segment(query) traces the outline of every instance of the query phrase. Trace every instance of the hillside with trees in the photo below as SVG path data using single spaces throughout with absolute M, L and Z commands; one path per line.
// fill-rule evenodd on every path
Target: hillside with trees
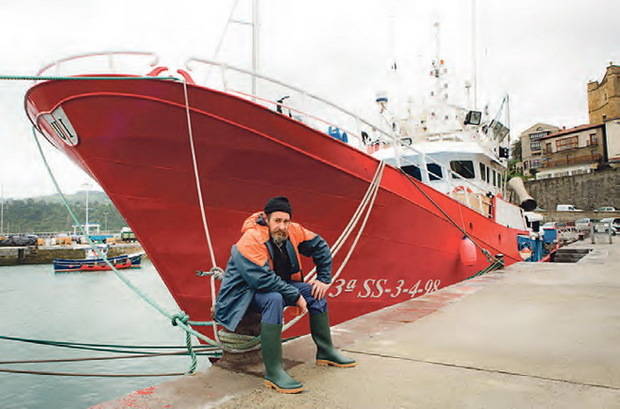
M 73 222 L 59 195 L 52 195 L 25 199 L 4 199 L 3 233 L 61 232 L 73 232 Z M 99 191 L 89 191 L 89 223 L 99 223 L 102 231 L 118 232 L 122 227 L 128 225 L 105 194 Z M 81 223 L 85 223 L 86 201 L 86 191 L 81 191 L 71 195 L 65 195 Z

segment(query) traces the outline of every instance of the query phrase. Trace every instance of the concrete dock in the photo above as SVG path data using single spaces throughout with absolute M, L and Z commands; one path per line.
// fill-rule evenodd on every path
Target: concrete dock
M 136 392 L 117 400 L 96 405 L 97 409 L 128 408 L 297 408 L 579 408 L 620 409 L 620 242 L 616 239 L 613 244 L 574 243 L 571 247 L 593 249 L 577 263 L 519 263 L 502 270 L 451 286 L 434 293 L 350 321 L 333 328 L 335 343 L 360 362 L 358 367 L 349 369 L 316 367 L 313 362 L 314 347 L 308 336 L 285 344 L 285 357 L 300 362 L 289 371 L 297 379 L 304 383 L 306 390 L 300 395 L 281 395 L 263 387 L 261 378 L 246 374 L 234 373 L 217 367 Z

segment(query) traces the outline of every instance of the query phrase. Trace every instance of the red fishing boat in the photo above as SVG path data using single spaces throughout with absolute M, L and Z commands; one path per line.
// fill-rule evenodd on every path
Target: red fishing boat
M 359 133 L 328 119 L 322 119 L 273 98 L 197 85 L 187 72 L 180 70 L 179 80 L 156 79 L 166 68 L 153 68 L 148 77 L 102 72 L 84 79 L 55 79 L 37 83 L 28 90 L 25 100 L 27 115 L 41 134 L 101 185 L 134 232 L 179 306 L 195 321 L 211 320 L 212 296 L 211 280 L 195 272 L 212 269 L 211 246 L 217 266 L 226 265 L 231 246 L 238 240 L 243 220 L 261 207 L 269 196 L 288 195 L 294 208 L 294 219 L 334 244 L 365 199 L 366 224 L 360 219 L 342 244 L 343 251 L 335 257 L 334 265 L 337 269 L 351 248 L 349 260 L 329 292 L 332 325 L 458 282 L 488 268 L 500 253 L 506 265 L 522 260 L 517 243 L 518 235 L 528 235 L 521 209 L 501 199 L 499 177 L 496 186 L 477 188 L 473 182 L 492 183 L 487 174 L 479 175 L 477 165 L 474 179 L 460 178 L 460 170 L 445 164 L 443 181 L 456 187 L 443 189 L 429 182 L 437 168 L 417 164 L 424 177 L 417 178 L 416 169 L 404 164 L 404 151 L 416 147 L 399 136 L 386 143 L 388 133 L 362 119 Z M 291 336 L 309 332 L 306 323 L 294 325 L 286 335 Z M 384 139 L 371 141 L 368 132 L 381 132 Z M 341 130 L 338 138 L 328 135 L 328 128 Z M 369 199 L 373 183 L 378 187 L 371 203 Z M 211 336 L 211 327 L 199 327 L 199 331 Z M 307 260 L 304 269 L 306 276 L 313 262 Z M 208 226 L 210 245 L 203 223 L 203 214 Z M 318 98 L 332 109 L 333 104 Z

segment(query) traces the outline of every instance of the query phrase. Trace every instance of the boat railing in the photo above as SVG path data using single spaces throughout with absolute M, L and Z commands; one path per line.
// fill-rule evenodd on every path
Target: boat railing
M 291 116 L 292 119 L 296 119 L 308 124 L 307 118 L 320 122 L 321 126 L 327 125 L 337 127 L 355 139 L 361 145 L 356 147 L 360 148 L 364 144 L 361 136 L 360 126 L 363 124 L 370 128 L 377 128 L 354 113 L 326 99 L 311 93 L 295 86 L 287 84 L 279 80 L 241 68 L 216 61 L 192 57 L 187 60 L 185 66 L 189 71 L 193 71 L 193 65 L 197 63 L 219 68 L 221 84 L 224 91 L 229 92 L 233 92 L 253 101 L 276 108 L 280 113 L 285 110 L 299 114 L 297 117 Z M 282 100 L 275 100 L 255 95 L 235 89 L 229 85 L 228 70 L 249 76 L 282 88 L 287 93 L 293 92 L 302 98 L 307 105 L 310 99 L 334 110 L 340 114 L 346 116 L 357 129 L 352 131 L 351 126 L 339 126 L 335 123 L 321 118 L 317 115 L 311 114 L 286 103 Z M 204 80 L 211 85 L 211 69 L 208 69 Z M 382 130 L 378 130 L 382 133 L 391 138 L 391 136 Z M 314 126 L 313 127 L 325 132 L 325 129 Z M 288 94 L 285 98 L 291 97 Z
M 60 76 L 68 73 L 62 71 L 68 63 L 74 63 L 78 61 L 91 60 L 101 57 L 107 59 L 108 67 L 111 73 L 116 73 L 121 58 L 126 59 L 126 57 L 147 57 L 150 59 L 149 66 L 153 67 L 157 65 L 159 61 L 159 57 L 155 53 L 143 51 L 104 51 L 100 52 L 95 52 L 79 54 L 59 59 L 42 67 L 37 71 L 36 76 L 52 75 Z M 101 70 L 100 65 L 96 69 Z
M 344 108 L 333 102 L 297 87 L 259 73 L 220 62 L 201 58 L 192 57 L 186 61 L 185 66 L 188 71 L 195 71 L 195 64 L 207 65 L 207 70 L 204 80 L 211 88 L 217 81 L 212 79 L 212 68 L 219 69 L 219 84 L 221 89 L 226 92 L 235 94 L 271 109 L 275 109 L 283 115 L 287 113 L 291 119 L 299 121 L 313 128 L 325 133 L 325 127 L 333 127 L 354 138 L 356 143 L 346 142 L 362 152 L 366 146 L 362 133 L 363 129 L 378 132 L 382 137 L 378 143 L 383 143 L 392 147 L 397 167 L 402 167 L 403 161 L 419 167 L 421 172 L 429 174 L 446 181 L 453 189 L 457 190 L 463 187 L 466 195 L 470 194 L 467 189 L 485 193 L 488 189 L 480 186 L 452 170 L 449 165 L 437 160 L 421 151 L 403 142 L 405 138 L 401 138 L 396 135 L 397 129 L 390 132 L 386 131 L 381 127 L 369 122 L 353 112 Z M 311 114 L 290 104 L 284 103 L 283 99 L 271 99 L 233 88 L 230 84 L 229 71 L 245 75 L 251 78 L 260 80 L 282 88 L 286 94 L 295 93 L 308 105 L 308 99 L 328 107 L 348 120 L 349 126 L 324 119 L 318 114 Z M 435 163 L 448 172 L 445 178 L 426 167 L 427 163 Z M 420 163 L 412 163 L 404 153 L 411 152 L 421 158 Z M 478 211 L 477 207 L 472 207 L 469 200 L 465 200 L 464 204 L 473 209 Z

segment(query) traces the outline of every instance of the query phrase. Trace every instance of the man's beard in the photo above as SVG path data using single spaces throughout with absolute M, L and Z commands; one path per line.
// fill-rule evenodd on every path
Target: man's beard
M 287 240 L 288 236 L 289 235 L 285 232 L 278 230 L 279 231 L 272 232 L 271 235 L 272 239 L 276 245 L 280 246 Z

